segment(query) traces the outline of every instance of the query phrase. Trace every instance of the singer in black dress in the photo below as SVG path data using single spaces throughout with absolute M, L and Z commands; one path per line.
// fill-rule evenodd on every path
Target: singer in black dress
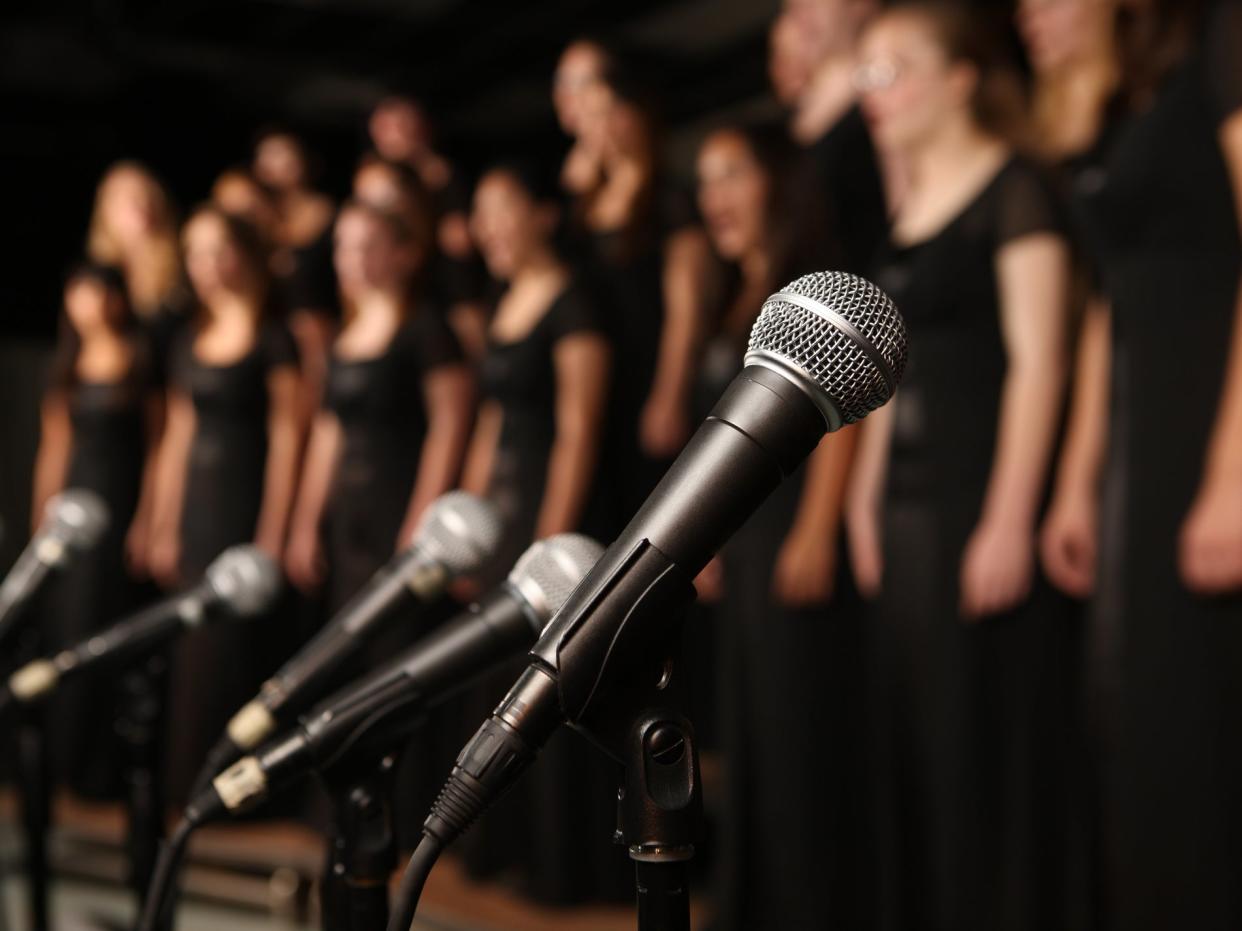
M 345 324 L 332 352 L 323 407 L 312 435 L 286 559 L 292 581 L 307 588 L 319 583 L 326 573 L 328 609 L 335 613 L 409 540 L 427 504 L 456 485 L 472 416 L 473 384 L 456 339 L 434 307 L 413 296 L 410 277 L 430 243 L 410 238 L 412 234 L 396 216 L 356 201 L 345 206 L 336 225 L 336 264 L 347 309 Z
M 579 129 L 581 144 L 599 153 L 598 178 L 572 205 L 572 251 L 593 289 L 603 301 L 604 321 L 618 359 L 624 359 L 626 376 L 616 380 L 610 398 L 602 477 L 609 487 L 618 531 L 633 516 L 689 436 L 694 343 L 702 315 L 709 250 L 689 199 L 669 184 L 659 169 L 662 152 L 652 109 L 629 72 L 611 55 L 600 78 L 584 96 Z
M 1106 295 L 1111 303 L 1111 344 L 1096 377 L 1109 373 L 1097 416 L 1091 419 L 1095 447 L 1107 453 L 1103 473 L 1084 477 L 1099 505 L 1099 556 L 1092 621 L 1092 691 L 1103 736 L 1102 835 L 1105 927 L 1121 929 L 1192 928 L 1217 931 L 1242 926 L 1242 809 L 1236 788 L 1242 783 L 1242 684 L 1237 673 L 1242 659 L 1242 528 L 1239 512 L 1238 302 L 1242 255 L 1238 233 L 1242 162 L 1242 4 L 1148 3 L 1131 12 L 1123 48 L 1133 114 L 1117 135 L 1103 184 L 1088 202 Z
M 716 722 L 725 756 L 725 801 L 721 813 L 716 910 L 720 928 L 857 926 L 858 885 L 851 875 L 859 833 L 850 816 L 859 809 L 850 781 L 860 742 L 858 708 L 856 620 L 848 578 L 837 558 L 840 511 L 855 435 L 847 429 L 828 438 L 797 473 L 784 481 L 735 535 L 699 581 L 701 594 L 718 602 L 715 621 L 719 629 Z M 701 412 L 704 416 L 742 367 L 749 330 L 767 297 L 801 275 L 831 266 L 835 251 L 810 208 L 818 202 L 799 181 L 798 159 L 781 126 L 719 129 L 706 139 L 698 155 L 699 203 L 713 246 L 732 271 L 732 283 L 715 318 L 700 369 Z
M 187 269 L 201 305 L 194 322 L 181 330 L 171 354 L 168 417 L 161 453 L 151 565 L 157 579 L 170 586 L 197 585 L 208 565 L 228 547 L 253 542 L 275 558 L 281 554 L 291 504 L 299 445 L 297 350 L 290 335 L 279 323 L 263 318 L 266 266 L 256 233 L 243 223 L 207 206 L 193 214 L 184 233 Z M 254 694 L 261 681 L 294 646 L 278 615 L 242 623 L 219 623 L 188 632 L 175 645 L 172 658 L 167 777 L 170 800 L 182 801 L 200 765 L 232 713 Z
M 139 507 L 149 452 L 153 447 L 153 425 L 159 424 L 160 400 L 152 379 L 147 345 L 127 305 L 124 282 L 118 271 L 106 266 L 84 265 L 72 272 L 66 287 L 66 311 L 43 409 L 43 430 L 36 468 L 35 515 L 40 517 L 48 497 L 70 487 L 96 493 L 108 507 L 109 525 L 98 545 L 76 558 L 43 600 L 45 649 L 50 653 L 82 641 L 136 608 L 143 591 L 126 550 L 140 557 L 147 521 L 146 506 Z M 98 682 L 71 683 L 56 692 L 49 714 L 54 774 L 84 797 L 112 798 L 119 791 L 122 759 L 115 730 L 115 693 Z
M 599 488 L 594 488 L 609 378 L 610 350 L 594 300 L 551 248 L 559 211 L 544 187 L 519 168 L 501 168 L 485 174 L 476 191 L 472 222 L 481 252 L 492 273 L 508 285 L 496 308 L 481 372 L 483 402 L 467 462 L 464 488 L 491 497 L 505 521 L 503 542 L 486 585 L 499 581 L 534 540 L 574 529 L 602 539 Z M 616 816 L 617 766 L 580 736 L 566 730 L 557 734 L 516 789 L 482 819 L 468 840 L 467 866 L 478 876 L 509 872 L 528 896 L 549 903 L 630 898 L 633 879 L 622 852 L 610 842 Z M 489 678 L 468 703 L 473 730 L 524 668 L 523 661 Z
M 1057 596 L 1037 573 L 1034 543 L 1061 414 L 1070 253 L 1056 196 L 1037 169 L 1010 151 L 1000 135 L 999 114 L 990 106 L 1010 73 L 966 13 L 938 3 L 912 3 L 882 14 L 863 37 L 868 84 L 862 102 L 880 143 L 898 150 L 912 179 L 874 277 L 903 313 L 909 330 L 909 366 L 889 411 L 863 427 L 864 495 L 876 494 L 882 574 L 869 633 L 869 673 L 873 689 L 872 766 L 879 861 L 877 912 L 880 928 L 1037 930 L 1076 926 L 1066 917 L 1069 856 L 1064 787 L 1071 762 L 1060 751 L 1069 721 L 1060 690 L 1071 662 L 1072 632 Z M 875 554 L 857 546 L 855 564 L 874 565 Z M 884 444 L 878 464 L 869 457 L 870 440 Z

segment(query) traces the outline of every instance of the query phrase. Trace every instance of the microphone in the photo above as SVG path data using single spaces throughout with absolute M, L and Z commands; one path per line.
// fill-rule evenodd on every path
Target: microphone
M 14 629 L 21 613 L 45 582 L 50 573 L 65 568 L 81 553 L 90 550 L 98 543 L 110 522 L 108 507 L 100 496 L 86 489 L 67 489 L 49 499 L 39 528 L 0 585 L 0 643 Z
M 391 560 L 309 642 L 260 687 L 260 693 L 230 720 L 225 736 L 209 756 L 212 777 L 239 753 L 253 749 L 274 732 L 282 717 L 298 712 L 316 698 L 327 679 L 375 633 L 383 621 L 415 602 L 427 603 L 440 595 L 454 578 L 476 572 L 493 556 L 500 542 L 503 522 L 494 506 L 484 499 L 460 490 L 443 494 L 429 506 L 414 533 L 410 545 Z
M 781 481 L 795 471 L 826 433 L 860 420 L 891 398 L 904 371 L 907 355 L 905 324 L 887 294 L 862 278 L 836 271 L 804 275 L 767 299 L 753 327 L 744 366 L 640 510 L 558 612 L 531 651 L 528 668 L 461 753 L 424 826 L 424 845 L 406 877 L 414 891 L 437 851 L 452 841 L 524 770 L 557 727 L 567 722 L 585 730 L 598 721 L 609 727 L 608 700 L 619 691 L 661 682 L 672 630 L 669 619 L 694 599 L 694 577 Z
M 28 704 L 44 698 L 63 681 L 86 673 L 101 665 L 111 664 L 142 653 L 177 635 L 183 629 L 192 628 L 222 615 L 238 618 L 251 618 L 267 612 L 275 605 L 283 585 L 283 579 L 272 559 L 251 544 L 228 548 L 210 564 L 201 583 L 185 593 L 164 599 L 51 658 L 33 661 L 10 675 L 6 691 L 16 702 Z
M 604 550 L 595 540 L 569 532 L 534 543 L 520 558 L 505 581 L 478 602 L 375 671 L 333 695 L 302 718 L 298 727 L 225 770 L 187 807 L 187 815 L 196 825 L 221 813 L 239 811 L 268 796 L 308 770 L 326 768 L 346 753 L 356 752 L 363 743 L 387 748 L 418 725 L 422 712 L 496 665 L 530 646 Z

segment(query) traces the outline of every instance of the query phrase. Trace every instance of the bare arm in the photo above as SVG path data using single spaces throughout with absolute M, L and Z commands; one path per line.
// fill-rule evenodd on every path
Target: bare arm
M 487 401 L 481 405 L 472 436 L 468 447 L 462 482 L 463 490 L 481 496 L 487 496 L 490 487 L 496 452 L 500 437 L 503 415 L 501 408 L 495 401 Z
M 32 532 L 36 530 L 42 518 L 48 500 L 63 489 L 67 474 L 72 445 L 72 430 L 67 399 L 64 391 L 50 391 L 45 397 L 41 406 L 41 429 L 39 446 L 35 463 L 31 514 Z
M 962 610 L 970 618 L 1006 611 L 1027 595 L 1033 572 L 1035 523 L 1055 438 L 1065 378 L 1065 327 L 1070 261 L 1067 244 L 1058 236 L 1042 233 L 1023 237 L 1003 246 L 996 258 L 1000 303 L 1000 324 L 1008 364 L 1002 391 L 996 447 L 979 523 L 967 547 L 962 570 Z
M 1179 548 L 1179 561 L 1182 578 L 1189 588 L 1204 594 L 1219 593 L 1242 588 L 1242 290 L 1241 286 L 1235 299 L 1234 322 L 1220 400 L 1208 445 L 1199 490 L 1182 530 Z M 1242 111 L 1224 121 L 1219 132 L 1219 141 L 1232 184 L 1235 215 L 1242 226 Z
M 147 555 L 150 545 L 154 517 L 159 455 L 165 424 L 165 400 L 162 394 L 153 391 L 145 402 L 145 432 L 146 444 L 138 502 L 125 541 L 126 558 L 131 571 L 140 576 L 147 573 Z
M 290 519 L 290 535 L 296 537 L 306 534 L 317 534 L 336 468 L 341 446 L 341 428 L 336 416 L 322 410 L 315 418 L 303 465 L 302 476 L 297 495 Z
M 301 445 L 304 414 L 301 405 L 301 381 L 294 366 L 282 366 L 272 370 L 268 377 L 269 410 L 268 415 L 268 448 L 262 502 L 256 528 L 255 543 L 274 557 L 279 558 L 283 553 L 288 521 L 294 498 Z
M 822 603 L 831 597 L 836 569 L 837 540 L 845 493 L 857 445 L 858 431 L 853 425 L 824 437 L 809 459 L 803 487 L 794 521 L 778 555 L 773 583 L 775 595 L 784 603 L 795 605 Z
M 168 398 L 166 419 L 156 463 L 156 477 L 154 490 L 149 563 L 152 574 L 164 584 L 171 584 L 175 579 L 178 558 L 179 538 L 184 493 L 189 457 L 195 430 L 196 418 L 192 403 L 188 396 L 176 389 L 171 389 Z
M 646 451 L 653 456 L 668 456 L 677 452 L 689 436 L 688 408 L 695 358 L 702 328 L 703 305 L 710 252 L 708 241 L 701 228 L 687 228 L 674 233 L 666 243 L 662 281 L 665 312 L 656 367 L 651 390 L 644 409 L 641 427 L 641 441 Z
M 536 524 L 536 538 L 573 530 L 581 517 L 597 461 L 599 440 L 610 369 L 610 350 L 603 338 L 594 334 L 580 333 L 564 337 L 556 343 L 553 351 L 556 379 L 555 437 L 550 451 L 545 489 Z
M 474 380 L 466 365 L 454 364 L 433 369 L 423 378 L 423 390 L 427 406 L 428 429 L 422 450 L 416 483 L 408 507 L 400 542 L 407 542 L 426 506 L 455 486 L 461 471 L 465 448 L 469 438 L 474 404 Z

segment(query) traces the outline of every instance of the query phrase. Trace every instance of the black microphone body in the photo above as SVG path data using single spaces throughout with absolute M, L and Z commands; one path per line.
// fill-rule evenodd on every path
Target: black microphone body
M 222 811 L 243 808 L 310 769 L 327 770 L 342 756 L 372 747 L 384 752 L 420 724 L 422 713 L 502 661 L 518 655 L 533 644 L 544 626 L 603 552 L 598 543 L 579 534 L 559 534 L 528 547 L 507 578 L 489 594 L 356 683 L 341 690 L 304 715 L 290 735 L 276 739 L 236 763 L 195 794 L 186 814 L 198 823 Z
M 805 276 L 768 299 L 754 326 L 745 365 L 633 519 L 567 601 L 530 652 L 530 663 L 510 691 L 462 752 L 423 829 L 438 847 L 453 841 L 509 785 L 562 723 L 572 723 L 619 759 L 621 708 L 648 678 L 654 690 L 681 612 L 695 598 L 694 578 L 732 534 L 758 509 L 767 496 L 809 456 L 825 433 L 861 419 L 891 398 L 906 363 L 905 326 L 888 297 L 867 281 L 837 272 Z
M 221 774 L 191 807 L 205 819 L 224 809 L 242 809 L 310 771 L 327 769 L 345 754 L 364 753 L 368 746 L 386 750 L 419 727 L 425 711 L 464 687 L 501 662 L 519 655 L 534 642 L 543 625 L 524 599 L 507 582 L 458 617 L 436 629 L 413 646 L 360 681 L 335 693 L 301 717 L 291 735 L 274 740 Z
M 259 694 L 230 720 L 225 735 L 211 753 L 199 787 L 243 753 L 258 747 L 280 724 L 318 700 L 344 665 L 387 620 L 439 597 L 452 577 L 475 570 L 494 550 L 499 538 L 500 519 L 489 503 L 463 492 L 451 492 L 434 501 L 415 535 L 414 542 L 378 571 L 361 591 L 348 602 L 327 625 L 261 686 Z
M 37 701 L 51 692 L 64 680 L 143 655 L 188 627 L 194 627 L 222 615 L 249 617 L 265 612 L 276 601 L 280 586 L 280 573 L 269 560 L 253 547 L 237 546 L 226 551 L 211 564 L 203 581 L 186 592 L 163 599 L 52 657 L 28 663 L 9 677 L 6 691 L 16 702 L 27 703 Z

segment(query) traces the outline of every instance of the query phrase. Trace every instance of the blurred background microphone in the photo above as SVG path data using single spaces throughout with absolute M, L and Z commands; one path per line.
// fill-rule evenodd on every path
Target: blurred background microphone
M 221 815 L 247 809 L 310 770 L 329 768 L 345 754 L 361 756 L 367 747 L 377 747 L 382 754 L 420 724 L 423 712 L 463 688 L 503 660 L 511 658 L 533 642 L 604 551 L 601 545 L 585 535 L 566 533 L 536 542 L 522 555 L 506 579 L 457 618 L 445 624 L 381 668 L 319 704 L 291 734 L 274 741 L 255 754 L 243 758 L 219 776 L 188 805 L 145 901 L 141 928 L 155 928 L 158 916 L 165 915 L 178 861 L 191 830 Z
M 232 718 L 223 737 L 208 756 L 195 787 L 196 792 L 239 755 L 254 748 L 274 732 L 279 723 L 311 704 L 325 689 L 330 679 L 387 620 L 415 604 L 427 604 L 441 595 L 453 579 L 471 574 L 487 563 L 496 550 L 501 530 L 501 518 L 491 503 L 467 492 L 455 491 L 443 495 L 430 505 L 407 547 L 373 577 L 314 638 L 262 685 L 259 695 Z
M 228 549 L 212 562 L 200 584 L 186 592 L 163 600 L 49 659 L 36 660 L 17 670 L 9 679 L 6 692 L 14 701 L 25 704 L 44 698 L 65 680 L 88 672 L 96 667 L 112 664 L 141 655 L 185 630 L 222 617 L 245 619 L 261 616 L 273 608 L 283 588 L 283 577 L 271 559 L 255 546 L 240 545 Z
M 0 585 L 0 644 L 12 632 L 21 613 L 52 571 L 65 568 L 76 554 L 90 549 L 98 542 L 109 523 L 108 508 L 102 499 L 93 492 L 82 489 L 68 489 L 48 500 L 40 527 Z

